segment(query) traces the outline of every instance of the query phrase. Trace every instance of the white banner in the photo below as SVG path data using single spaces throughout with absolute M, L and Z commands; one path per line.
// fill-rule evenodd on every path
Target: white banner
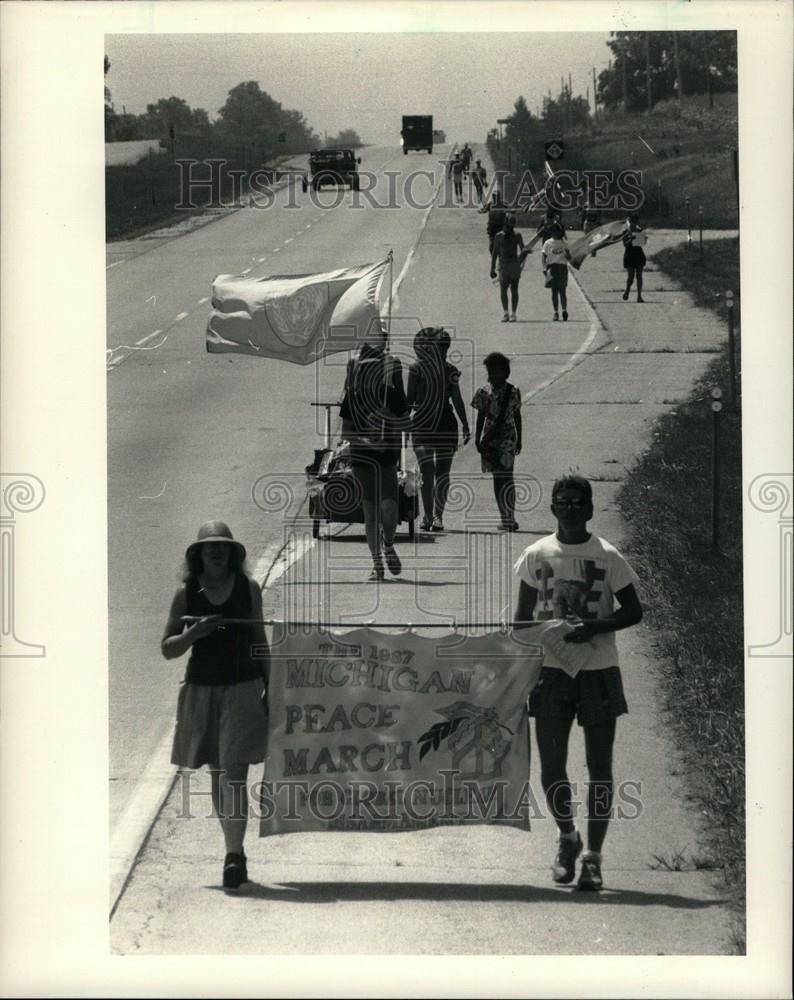
M 275 626 L 268 696 L 269 730 L 265 777 L 261 791 L 261 836 L 291 832 L 346 830 L 399 832 L 446 824 L 494 823 L 529 830 L 530 805 L 536 802 L 529 787 L 529 752 L 527 699 L 539 676 L 543 654 L 538 635 L 557 623 L 544 623 L 540 627 L 470 638 L 454 634 L 434 639 L 415 633 L 389 634 L 362 628 L 342 635 L 305 627 Z

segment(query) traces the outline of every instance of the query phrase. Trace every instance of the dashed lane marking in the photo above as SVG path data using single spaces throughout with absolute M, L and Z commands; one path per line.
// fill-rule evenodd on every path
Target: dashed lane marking
M 137 341 L 136 342 L 136 346 L 141 346 L 162 333 L 162 330 L 159 329 L 154 331 Z
M 185 311 L 186 312 L 180 312 L 175 318 L 173 322 L 179 322 L 188 317 L 189 313 Z

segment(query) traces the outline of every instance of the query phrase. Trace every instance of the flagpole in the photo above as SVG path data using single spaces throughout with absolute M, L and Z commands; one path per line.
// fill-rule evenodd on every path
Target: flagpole
M 391 248 L 388 254 L 389 270 L 389 289 L 387 319 L 386 343 L 383 355 L 387 355 L 390 341 L 393 284 L 393 251 Z M 384 374 L 383 393 L 383 408 L 386 409 L 388 388 L 390 375 L 387 357 L 384 357 L 384 363 L 383 370 Z M 381 440 L 385 439 L 385 416 L 383 416 L 381 422 Z

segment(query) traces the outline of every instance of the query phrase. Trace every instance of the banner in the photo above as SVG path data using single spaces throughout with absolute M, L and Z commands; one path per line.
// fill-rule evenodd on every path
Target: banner
M 381 338 L 380 310 L 380 294 L 383 277 L 391 262 L 389 258 L 378 263 L 308 275 L 282 275 L 254 278 L 220 274 L 212 284 L 212 309 L 207 325 L 206 348 L 209 353 L 233 353 L 278 359 L 302 365 L 310 364 L 326 354 L 355 349 L 365 342 Z
M 603 225 L 590 231 L 569 246 L 571 256 L 570 263 L 574 268 L 579 269 L 582 263 L 591 252 L 595 251 L 622 241 L 623 234 L 626 230 L 626 222 L 622 220 Z
M 261 836 L 291 832 L 344 830 L 402 832 L 440 825 L 492 823 L 529 830 L 530 809 L 537 805 L 529 785 L 529 737 L 527 699 L 538 678 L 542 662 L 541 634 L 562 624 L 549 622 L 515 632 L 466 637 L 455 634 L 432 638 L 414 633 L 390 634 L 363 628 L 341 635 L 317 629 L 284 625 L 274 627 L 268 699 L 269 729 L 265 776 L 261 791 Z

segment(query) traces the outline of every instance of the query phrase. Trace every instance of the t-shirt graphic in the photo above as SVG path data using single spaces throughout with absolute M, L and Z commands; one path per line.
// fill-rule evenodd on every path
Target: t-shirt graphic
M 614 595 L 628 585 L 638 585 L 637 576 L 626 560 L 609 542 L 593 534 L 586 542 L 575 544 L 562 543 L 555 535 L 550 535 L 530 545 L 517 560 L 514 570 L 520 579 L 537 591 L 534 614 L 536 620 L 564 619 L 571 614 L 585 620 L 601 619 L 612 615 L 615 606 Z M 589 670 L 618 665 L 618 655 L 614 632 L 596 634 L 590 641 L 594 648 L 594 655 L 582 669 Z M 550 651 L 546 653 L 545 665 L 565 668 Z

